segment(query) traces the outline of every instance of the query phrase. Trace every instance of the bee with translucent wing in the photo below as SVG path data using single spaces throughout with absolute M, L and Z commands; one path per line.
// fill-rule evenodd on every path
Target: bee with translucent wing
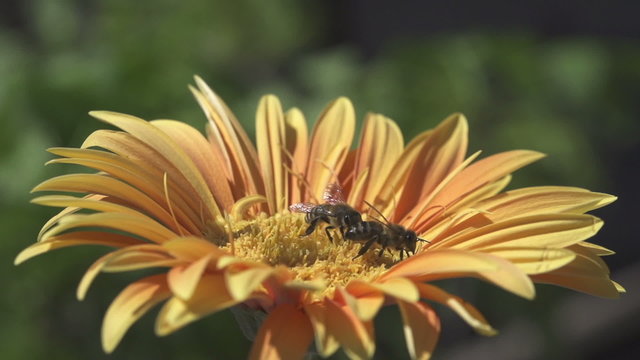
M 330 183 L 324 190 L 323 197 L 324 204 L 302 203 L 296 203 L 289 206 L 289 211 L 300 213 L 306 213 L 305 220 L 309 225 L 304 234 L 305 236 L 309 235 L 315 230 L 319 223 L 323 222 L 329 225 L 324 229 L 328 237 L 333 243 L 333 238 L 330 232 L 331 229 L 338 228 L 344 240 L 347 229 L 356 225 L 362 222 L 361 214 L 350 206 L 345 203 L 342 187 L 336 183 Z

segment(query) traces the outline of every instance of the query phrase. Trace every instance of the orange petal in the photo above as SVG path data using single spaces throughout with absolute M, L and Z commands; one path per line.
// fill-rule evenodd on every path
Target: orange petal
M 449 307 L 454 311 L 478 333 L 487 336 L 492 336 L 498 333 L 497 331 L 491 327 L 491 326 L 480 312 L 476 308 L 459 297 L 453 295 L 435 286 L 428 284 L 418 283 L 416 285 L 420 293 L 421 297 L 440 303 Z
M 311 322 L 314 331 L 315 345 L 318 352 L 322 357 L 328 357 L 337 351 L 339 344 L 335 337 L 328 331 L 328 312 L 324 303 L 312 303 L 310 304 L 304 304 L 305 311 Z
M 391 268 L 388 272 L 382 275 L 378 281 L 385 281 L 392 278 L 396 278 L 407 277 L 420 279 L 427 276 L 459 272 L 472 272 L 495 271 L 499 269 L 498 265 L 491 259 L 481 254 L 471 252 L 456 250 L 431 250 L 429 249 L 397 264 Z
M 134 136 L 155 150 L 177 168 L 181 175 L 185 178 L 196 194 L 195 198 L 200 200 L 211 217 L 215 218 L 221 215 L 220 211 L 202 175 L 196 166 L 186 153 L 170 138 L 156 127 L 141 119 L 133 116 L 113 112 L 101 111 L 93 111 L 89 114 L 96 118 L 119 128 Z
M 170 288 L 173 294 L 182 299 L 187 300 L 192 296 L 204 272 L 212 258 L 212 254 L 210 253 L 205 255 L 200 259 L 184 266 L 177 266 L 171 269 L 167 275 L 167 280 Z
M 415 359 L 426 360 L 430 358 L 437 343 L 440 332 L 440 321 L 434 310 L 426 304 L 419 302 L 414 303 L 398 301 L 404 323 L 404 330 L 407 346 L 411 359 Z
M 413 209 L 418 202 L 428 197 L 433 191 L 448 174 L 460 165 L 463 160 L 467 150 L 468 136 L 468 127 L 466 119 L 462 114 L 454 114 L 446 119 L 434 129 L 433 133 L 427 140 L 416 160 L 412 166 L 407 178 L 406 183 L 414 186 L 405 186 L 397 206 L 395 218 L 402 218 Z
M 161 309 L 156 320 L 155 332 L 159 336 L 164 336 L 177 330 L 192 322 L 197 320 L 207 315 L 229 307 L 238 303 L 232 299 L 226 288 L 226 283 L 222 274 L 215 274 L 205 273 L 201 278 L 196 288 L 191 297 L 187 301 L 176 297 L 171 298 Z
M 330 299 L 325 299 L 325 304 L 327 311 L 327 331 L 343 346 L 344 350 L 350 358 L 368 359 L 372 357 L 375 350 L 375 344 L 373 336 L 373 330 L 371 322 L 362 322 L 356 315 L 350 307 L 346 305 L 341 305 Z
M 133 283 L 126 287 L 114 300 L 109 307 L 105 315 L 102 328 L 102 345 L 105 352 L 110 353 L 114 350 L 130 326 L 155 305 L 170 296 L 170 292 L 166 283 L 166 279 L 164 274 L 160 274 L 144 278 Z
M 216 154 L 208 142 L 201 133 L 192 127 L 184 123 L 171 120 L 157 120 L 150 123 L 161 130 L 175 142 L 187 155 L 193 162 L 209 187 L 216 202 L 223 209 L 228 210 L 234 202 L 234 198 L 229 185 L 227 178 L 225 165 L 221 159 L 220 154 Z
M 124 247 L 132 245 L 137 245 L 143 243 L 141 240 L 135 238 L 113 233 L 80 231 L 76 232 L 71 232 L 48 238 L 47 241 L 40 242 L 33 244 L 20 252 L 14 261 L 14 265 L 18 265 L 31 258 L 46 252 L 57 249 L 67 247 L 81 245 L 100 245 L 114 247 Z
M 259 330 L 250 353 L 249 359 L 256 360 L 303 359 L 307 352 L 313 336 L 313 330 L 310 322 L 305 314 L 290 304 L 282 304 L 269 313 Z
M 308 165 L 306 172 L 306 178 L 310 186 L 311 194 L 317 199 L 321 199 L 326 186 L 331 180 L 333 174 L 338 174 L 352 143 L 355 130 L 355 112 L 349 99 L 341 97 L 327 106 L 313 128 L 309 152 Z
M 286 144 L 285 133 L 285 123 L 283 111 L 280 102 L 277 97 L 271 95 L 262 97 L 256 115 L 256 131 L 258 154 L 264 181 L 267 200 L 269 208 L 269 213 L 273 214 L 286 208 L 289 204 L 287 190 L 288 184 L 287 180 L 288 178 L 285 166 L 290 166 L 290 160 L 283 153 Z

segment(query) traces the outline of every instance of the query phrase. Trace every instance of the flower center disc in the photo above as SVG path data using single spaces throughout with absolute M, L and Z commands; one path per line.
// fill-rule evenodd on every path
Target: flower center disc
M 321 280 L 325 282 L 328 289 L 346 285 L 351 279 L 359 279 L 369 281 L 379 276 L 395 262 L 388 252 L 380 258 L 378 255 L 378 249 L 369 251 L 362 256 L 355 258 L 363 244 L 343 239 L 338 230 L 332 230 L 333 243 L 327 236 L 323 226 L 318 226 L 314 232 L 308 236 L 303 235 L 309 225 L 304 220 L 304 214 L 293 214 L 286 211 L 269 217 L 262 214 L 253 219 L 240 221 L 232 223 L 233 244 L 229 243 L 223 247 L 238 257 L 267 264 L 272 266 L 283 265 L 289 268 L 295 275 L 297 280 L 304 281 Z

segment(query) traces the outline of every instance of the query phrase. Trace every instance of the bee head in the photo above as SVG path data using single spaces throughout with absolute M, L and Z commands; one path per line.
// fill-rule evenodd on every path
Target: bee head
M 344 214 L 341 220 L 342 224 L 346 226 L 350 226 L 362 222 L 362 219 L 360 213 L 354 210 L 355 211 L 349 211 Z
M 408 230 L 407 229 L 403 236 L 404 243 L 407 249 L 411 251 L 413 253 L 415 253 L 417 242 L 417 235 L 414 231 Z

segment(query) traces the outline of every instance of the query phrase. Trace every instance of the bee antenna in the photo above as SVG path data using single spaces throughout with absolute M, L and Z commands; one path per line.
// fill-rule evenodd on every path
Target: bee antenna
M 417 241 L 429 243 L 431 243 L 431 241 L 425 239 L 419 238 L 417 238 Z
M 375 207 L 367 201 L 365 200 L 363 200 L 364 202 L 365 203 L 378 214 L 383 218 L 387 225 L 389 222 L 387 218 Z

